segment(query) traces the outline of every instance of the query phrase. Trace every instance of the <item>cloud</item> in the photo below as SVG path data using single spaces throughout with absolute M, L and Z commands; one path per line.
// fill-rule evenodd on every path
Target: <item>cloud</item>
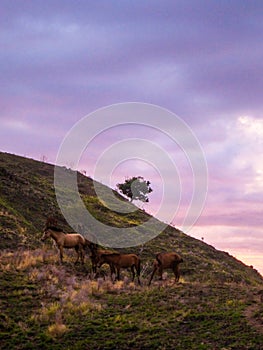
M 225 4 L 220 6 L 208 4 L 201 7 L 194 2 L 184 6 L 167 1 L 165 6 L 161 6 L 156 2 L 146 11 L 145 5 L 118 4 L 118 9 L 110 3 L 104 3 L 107 12 L 100 7 L 82 2 L 79 8 L 65 3 L 62 9 L 60 4 L 54 0 L 39 11 L 37 4 L 13 6 L 3 2 L 7 14 L 12 19 L 9 25 L 5 23 L 2 39 L 7 48 L 2 56 L 3 78 L 5 82 L 5 91 L 15 86 L 15 90 L 27 96 L 36 91 L 55 94 L 59 98 L 66 96 L 71 102 L 78 101 L 82 103 L 86 98 L 93 106 L 99 95 L 101 104 L 116 101 L 116 95 L 131 99 L 139 98 L 171 106 L 171 97 L 174 101 L 172 106 L 175 112 L 188 111 L 189 103 L 197 109 L 198 119 L 224 105 L 236 104 L 241 95 L 245 109 L 252 103 L 259 94 L 252 93 L 253 100 L 249 99 L 250 93 L 246 86 L 253 84 L 260 88 L 262 81 L 257 73 L 262 69 L 261 61 L 262 53 L 258 45 L 258 31 L 260 24 L 260 12 L 249 6 L 245 10 L 241 7 L 236 8 Z M 240 21 L 233 21 L 233 13 L 237 17 Z M 192 114 L 189 120 L 196 120 Z M 254 24 L 250 26 L 252 15 Z
M 23 2 L 2 0 L 0 6 L 2 16 L 0 26 L 0 43 L 3 48 L 0 57 L 1 77 L 0 92 L 1 96 L 0 107 L 1 131 L 0 146 L 2 150 L 38 158 L 44 154 L 53 162 L 63 137 L 79 119 L 100 107 L 119 102 L 138 101 L 156 104 L 168 109 L 180 116 L 192 129 L 199 139 L 207 160 L 209 175 L 209 190 L 205 209 L 198 223 L 202 227 L 215 224 L 239 228 L 241 235 L 245 235 L 242 226 L 257 228 L 263 225 L 260 216 L 263 188 L 262 149 L 262 131 L 263 49 L 262 44 L 263 6 L 261 1 L 241 3 L 237 1 L 203 2 L 154 1 L 148 2 L 78 1 L 78 7 L 74 2 L 48 1 Z M 190 201 L 193 185 L 191 169 L 184 155 L 170 139 L 147 129 L 147 135 L 163 147 L 175 162 L 180 173 L 182 190 L 181 207 L 174 222 L 179 224 Z M 90 146 L 90 154 L 84 154 L 81 166 L 91 172 L 101 151 L 113 143 L 135 134 L 139 139 L 145 136 L 145 130 L 134 127 L 106 133 L 97 138 Z M 155 190 L 147 209 L 155 211 L 161 198 L 162 187 L 158 175 L 145 166 L 144 173 L 149 176 Z M 142 169 L 141 162 L 122 165 L 116 178 Z M 170 187 L 175 183 L 173 174 L 166 174 L 167 181 Z M 170 197 L 171 207 L 175 204 Z

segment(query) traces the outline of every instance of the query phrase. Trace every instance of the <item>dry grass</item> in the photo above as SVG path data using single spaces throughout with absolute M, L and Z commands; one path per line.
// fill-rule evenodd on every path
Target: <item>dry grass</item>
M 68 331 L 68 327 L 65 325 L 60 323 L 57 323 L 50 325 L 47 332 L 51 337 L 56 338 L 62 337 L 65 333 L 66 332 Z
M 43 262 L 43 258 L 44 252 L 42 249 L 37 249 L 35 250 L 18 250 L 15 252 L 8 252 L 2 251 L 0 254 L 0 266 L 1 270 L 6 271 L 8 271 L 14 269 L 23 271 L 29 268 L 31 268 L 38 265 Z
M 255 329 L 262 311 L 254 304 L 255 292 L 247 286 L 220 284 L 216 286 L 210 283 L 190 282 L 182 277 L 179 284 L 174 284 L 174 278 L 164 273 L 164 281 L 154 280 L 151 287 L 147 286 L 150 265 L 146 265 L 142 272 L 142 287 L 131 281 L 130 273 L 123 270 L 121 274 L 123 280 L 113 283 L 110 277 L 91 279 L 88 272 L 90 266 L 73 265 L 73 260 L 61 265 L 57 263 L 56 251 L 38 249 L 33 251 L 21 251 L 14 253 L 1 252 L 0 259 L 1 268 L 5 276 L 3 280 L 7 287 L 12 283 L 11 293 L 2 288 L 2 292 L 11 302 L 9 312 L 2 308 L 3 328 L 16 334 L 13 344 L 18 345 L 22 336 L 31 343 L 33 335 L 45 350 L 52 344 L 56 344 L 59 349 L 70 348 L 74 337 L 74 349 L 85 348 L 87 341 L 91 348 L 104 349 L 106 345 L 112 350 L 122 343 L 123 349 L 144 346 L 144 348 L 159 348 L 172 342 L 174 348 L 183 349 L 187 348 L 192 349 L 193 341 L 199 341 L 194 333 L 200 334 L 200 349 L 211 349 L 220 340 L 220 348 L 233 348 L 235 343 L 242 349 L 260 349 L 256 346 L 260 341 L 259 336 L 254 337 L 250 348 L 244 345 L 253 333 L 247 325 L 244 316 L 250 320 Z M 242 339 L 234 338 L 233 333 L 241 329 L 246 332 Z M 6 338 L 4 345 L 12 348 L 12 340 Z M 251 303 L 251 308 L 243 315 L 248 299 Z M 18 306 L 12 304 L 13 300 L 19 301 Z M 10 280 L 11 275 L 19 277 L 19 281 L 15 278 Z M 28 306 L 22 309 L 21 302 Z M 227 337 L 233 339 L 231 344 Z M 256 301 L 261 297 L 258 293 Z M 15 319 L 19 320 L 16 327 Z M 174 334 L 171 339 L 170 334 Z
M 125 276 L 123 280 L 112 283 L 110 277 L 102 278 L 95 280 L 89 279 L 87 274 L 81 270 L 76 274 L 71 270 L 75 268 L 73 264 L 70 268 L 67 264 L 63 265 L 57 264 L 53 254 L 57 252 L 38 249 L 33 251 L 22 251 L 14 253 L 2 254 L 0 259 L 1 263 L 1 269 L 6 272 L 11 270 L 22 271 L 26 271 L 30 281 L 38 284 L 45 298 L 43 300 L 41 308 L 31 316 L 31 320 L 35 322 L 44 322 L 47 326 L 47 333 L 53 337 L 59 337 L 68 331 L 68 325 L 77 317 L 83 317 L 88 314 L 94 312 L 99 312 L 104 309 L 103 303 L 97 301 L 98 297 L 103 299 L 103 295 L 108 293 L 113 294 L 118 294 L 127 291 L 132 291 L 138 288 L 135 283 L 130 282 L 129 278 Z

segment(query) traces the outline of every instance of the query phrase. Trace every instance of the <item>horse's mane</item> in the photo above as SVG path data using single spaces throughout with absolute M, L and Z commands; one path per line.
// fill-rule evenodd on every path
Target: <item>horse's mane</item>
M 46 221 L 46 226 L 52 225 L 56 226 L 58 222 L 58 221 L 55 217 L 49 216 Z
M 64 231 L 56 226 L 52 225 L 48 225 L 47 224 L 46 229 L 50 229 L 55 231 L 58 232 L 62 232 Z
M 108 253 L 102 253 L 101 256 L 118 256 L 122 255 L 118 252 L 112 252 Z
M 58 220 L 54 217 L 51 216 L 47 218 L 46 222 L 45 229 L 49 229 L 53 230 L 57 232 L 63 232 L 63 230 L 58 227 Z

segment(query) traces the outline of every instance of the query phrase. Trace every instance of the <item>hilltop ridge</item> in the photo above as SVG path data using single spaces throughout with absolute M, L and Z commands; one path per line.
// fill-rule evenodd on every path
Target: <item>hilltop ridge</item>
M 56 216 L 67 233 L 73 230 L 65 221 L 56 202 L 53 180 L 54 174 L 54 165 L 19 156 L 1 152 L 0 157 L 0 249 L 13 249 L 19 247 L 35 248 L 40 246 L 40 239 L 47 216 Z M 167 226 L 162 233 L 145 244 L 141 256 L 145 261 L 152 260 L 157 252 L 176 250 L 185 258 L 181 268 L 184 278 L 197 281 L 202 281 L 241 282 L 251 284 L 263 283 L 262 277 L 257 271 L 234 258 L 226 252 L 220 251 L 202 241 L 196 239 L 171 226 Z M 149 219 L 150 215 L 139 209 L 132 213 L 124 214 L 113 211 L 104 206 L 97 196 L 94 187 L 94 181 L 90 178 L 78 173 L 78 179 L 79 191 L 86 206 L 92 215 L 106 224 L 118 227 L 130 227 L 135 226 Z M 140 252 L 141 246 L 132 248 L 120 249 L 120 251 L 129 251 Z M 106 187 L 96 182 L 103 192 Z M 119 198 L 124 199 L 116 193 Z

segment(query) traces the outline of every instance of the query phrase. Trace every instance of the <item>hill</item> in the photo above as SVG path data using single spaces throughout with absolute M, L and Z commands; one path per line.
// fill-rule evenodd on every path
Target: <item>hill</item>
M 122 271 L 123 281 L 113 284 L 107 279 L 91 280 L 89 259 L 84 267 L 72 265 L 72 258 L 70 254 L 66 263 L 62 266 L 57 265 L 57 253 L 53 251 L 51 246 L 43 245 L 40 240 L 47 216 L 56 216 L 66 232 L 72 231 L 63 218 L 56 202 L 53 182 L 54 170 L 53 165 L 5 153 L 0 153 L 0 264 L 1 272 L 0 294 L 3 301 L 0 305 L 0 342 L 4 348 L 26 349 L 31 348 L 114 349 L 151 349 L 259 349 L 263 339 L 260 329 L 263 309 L 260 303 L 263 278 L 259 273 L 228 254 L 189 236 L 171 226 L 167 226 L 161 234 L 144 245 L 141 255 L 143 266 L 142 271 L 143 287 L 138 287 L 129 281 L 130 275 Z M 120 227 L 135 226 L 149 219 L 149 215 L 140 209 L 125 215 L 104 206 L 98 198 L 94 189 L 94 181 L 90 178 L 78 173 L 79 191 L 85 204 L 94 217 L 109 225 Z M 145 287 L 151 270 L 153 258 L 158 251 L 176 251 L 183 256 L 184 262 L 181 266 L 181 284 L 172 286 L 170 272 L 165 282 L 154 281 L 152 288 Z M 140 253 L 142 247 L 135 247 L 119 251 Z M 97 183 L 101 191 L 107 192 L 107 188 Z
M 73 230 L 65 221 L 57 204 L 54 189 L 54 166 L 49 164 L 18 156 L 0 152 L 0 230 L 1 234 L 0 249 L 15 249 L 19 247 L 35 248 L 40 246 L 39 240 L 42 234 L 47 216 L 55 216 L 67 233 Z M 191 237 L 171 226 L 167 226 L 165 230 L 156 238 L 145 244 L 142 256 L 147 259 L 155 256 L 156 252 L 174 250 L 187 257 L 183 269 L 184 276 L 192 276 L 191 278 L 200 280 L 205 279 L 254 283 L 262 280 L 256 271 L 230 256 L 228 253 L 216 250 L 212 246 Z M 132 213 L 124 214 L 109 210 L 98 198 L 94 189 L 94 181 L 90 178 L 78 173 L 79 191 L 88 209 L 96 218 L 109 225 L 120 227 L 127 227 L 137 225 L 149 219 L 149 214 L 139 209 Z M 106 187 L 96 182 L 100 187 L 106 191 Z M 138 247 L 131 250 L 138 251 L 142 248 Z

